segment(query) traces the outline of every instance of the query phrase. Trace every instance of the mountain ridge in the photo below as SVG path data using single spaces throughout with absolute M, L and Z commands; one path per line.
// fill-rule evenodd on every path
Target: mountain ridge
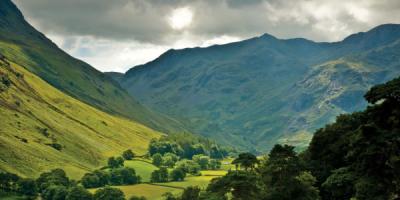
M 202 48 L 192 48 L 168 51 L 155 60 L 128 70 L 123 77 L 114 77 L 123 87 L 136 96 L 138 100 L 151 108 L 179 119 L 193 132 L 213 137 L 221 142 L 242 146 L 256 146 L 260 149 L 268 149 L 276 141 L 288 141 L 297 136 L 308 137 L 304 132 L 311 132 L 325 124 L 333 121 L 336 115 L 357 110 L 366 106 L 361 94 L 371 86 L 388 80 L 399 73 L 396 57 L 390 67 L 379 66 L 383 64 L 382 59 L 372 58 L 376 62 L 372 68 L 361 55 L 376 51 L 381 48 L 387 48 L 400 39 L 400 24 L 385 24 L 361 33 L 353 34 L 338 42 L 315 42 L 305 39 L 278 39 L 268 34 L 239 42 Z M 307 77 L 320 87 L 315 94 L 303 87 L 296 93 L 292 89 Z M 309 111 L 300 108 L 319 100 L 322 107 L 311 107 Z M 350 106 L 341 101 L 349 98 L 356 101 L 357 105 Z M 293 126 L 306 127 L 302 129 L 291 130 Z M 362 79 L 353 80 L 352 74 Z M 325 94 L 324 89 L 335 92 Z M 334 85 L 341 85 L 338 92 Z M 338 75 L 344 78 L 334 81 Z M 307 139 L 300 144 L 307 145 Z M 321 66 L 318 71 L 314 66 Z M 351 91 L 355 91 L 353 98 Z M 378 40 L 372 40 L 376 36 Z

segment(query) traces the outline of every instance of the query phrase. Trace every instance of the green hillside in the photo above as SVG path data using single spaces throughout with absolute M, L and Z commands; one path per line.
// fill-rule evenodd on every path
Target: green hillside
M 2 0 L 0 3 L 0 53 L 4 55 L 9 59 L 25 68 L 40 77 L 51 85 L 77 99 L 106 112 L 119 115 L 137 121 L 162 132 L 172 132 L 184 130 L 178 122 L 172 119 L 155 112 L 151 111 L 140 104 L 126 92 L 115 82 L 89 65 L 72 57 L 61 50 L 41 33 L 34 29 L 24 18 L 22 14 L 14 4 L 9 0 Z
M 18 64 L 12 63 L 9 67 L 6 61 L 0 61 L 0 111 L 1 115 L 0 138 L 0 170 L 16 173 L 24 176 L 35 177 L 41 172 L 58 167 L 63 167 L 72 178 L 80 178 L 84 172 L 105 165 L 107 157 L 118 155 L 123 151 L 130 148 L 136 153 L 141 155 L 145 153 L 149 141 L 162 135 L 161 134 L 136 122 L 119 117 L 113 116 L 79 101 L 56 89 Z
M 268 150 L 277 142 L 294 144 L 301 147 L 306 146 L 311 138 L 311 133 L 325 124 L 333 121 L 338 114 L 363 109 L 367 105 L 362 96 L 371 86 L 391 79 L 400 73 L 399 45 L 400 37 L 400 25 L 386 24 L 375 28 L 367 32 L 352 35 L 340 42 L 328 43 L 319 43 L 303 39 L 278 39 L 268 34 L 240 42 L 203 48 L 196 48 L 168 51 L 152 62 L 132 68 L 122 78 L 120 74 L 109 74 L 116 80 L 142 103 L 150 108 L 169 115 L 180 120 L 193 132 L 202 134 L 226 144 L 236 145 L 248 149 Z

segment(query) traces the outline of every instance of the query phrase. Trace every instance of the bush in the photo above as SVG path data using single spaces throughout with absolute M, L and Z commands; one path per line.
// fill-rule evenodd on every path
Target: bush
M 96 191 L 94 195 L 94 200 L 125 200 L 125 196 L 123 192 L 119 189 L 115 188 L 108 187 L 104 188 L 103 188 Z
M 66 187 L 64 186 L 55 185 L 51 185 L 44 190 L 43 191 L 41 195 L 42 199 L 45 200 L 65 200 L 66 196 L 68 195 L 68 191 Z
M 0 172 L 0 191 L 10 192 L 11 191 L 15 191 L 17 186 L 17 182 L 20 178 L 20 177 L 14 174 L 5 172 Z
M 112 157 L 111 156 L 108 160 L 108 164 L 109 168 L 115 168 L 122 167 L 124 164 L 124 159 L 121 157 L 116 157 L 118 158 Z
M 132 160 L 135 156 L 136 155 L 132 152 L 133 151 L 129 149 L 129 150 L 124 151 L 122 155 L 122 157 L 126 160 Z
M 181 168 L 175 168 L 175 169 L 171 171 L 170 176 L 170 180 L 175 181 L 184 181 L 184 180 L 186 176 L 186 175 L 185 171 Z
M 37 186 L 36 187 L 36 182 L 32 179 L 20 179 L 17 183 L 17 191 L 19 194 L 31 197 L 36 197 L 38 193 Z
M 61 169 L 55 169 L 49 172 L 42 173 L 38 179 L 36 181 L 39 191 L 40 192 L 41 192 L 48 187 L 53 185 L 64 186 L 68 186 L 70 183 L 69 179 L 66 175 L 65 171 Z
M 95 188 L 100 187 L 105 185 L 100 184 L 100 180 L 98 176 L 92 173 L 87 173 L 82 177 L 81 181 L 82 185 L 86 188 Z
M 158 167 L 162 165 L 163 159 L 161 154 L 159 153 L 157 153 L 153 155 L 152 158 L 152 162 L 155 166 L 159 166 Z
M 176 163 L 176 168 L 180 168 L 184 170 L 186 173 L 194 175 L 200 175 L 200 171 L 201 169 L 199 164 L 191 160 L 181 160 Z
M 168 172 L 167 168 L 163 167 L 158 170 L 153 171 L 151 175 L 151 182 L 155 183 L 158 182 L 168 182 Z
M 130 168 L 117 168 L 119 169 L 115 169 L 111 170 L 110 175 L 110 183 L 113 185 L 128 185 L 140 183 L 140 177 L 135 175 L 137 174 L 136 173 L 134 169 Z
M 93 195 L 88 191 L 82 187 L 76 186 L 71 188 L 70 188 L 66 197 L 65 200 L 91 200 L 93 199 Z

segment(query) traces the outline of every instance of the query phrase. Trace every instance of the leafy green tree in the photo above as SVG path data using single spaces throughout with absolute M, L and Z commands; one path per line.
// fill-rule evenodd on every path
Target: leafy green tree
M 179 159 L 178 156 L 172 153 L 166 153 L 162 158 L 163 162 L 162 160 L 162 165 L 168 167 L 173 168 L 175 164 Z
M 65 171 L 61 169 L 55 169 L 48 172 L 42 173 L 38 179 L 36 181 L 39 191 L 40 192 L 41 192 L 45 189 L 50 186 L 56 185 L 57 186 L 63 186 L 67 187 L 70 183 L 69 179 L 66 175 Z
M 214 159 L 210 159 L 209 162 L 209 169 L 214 170 L 220 169 L 221 167 L 221 162 L 218 160 Z
M 81 181 L 82 185 L 86 188 L 95 188 L 105 186 L 103 185 L 102 185 L 99 178 L 96 174 L 91 173 L 87 173 L 82 177 Z
M 233 162 L 232 160 L 232 164 L 239 165 L 245 169 L 247 171 L 250 167 L 250 169 L 254 169 L 255 165 L 259 162 L 256 156 L 250 153 L 241 153 Z
M 351 199 L 353 196 L 355 188 L 354 187 L 354 182 L 356 179 L 355 175 L 349 168 L 345 167 L 333 171 L 333 172 L 326 180 L 322 185 L 322 195 L 327 194 L 324 196 L 328 197 L 333 200 Z
M 4 172 L 0 172 L 0 191 L 10 192 L 11 191 L 15 191 L 17 186 L 17 181 L 21 178 L 15 174 Z
M 164 200 L 178 200 L 178 198 L 174 196 L 171 192 L 166 192 L 168 193 L 164 193 L 162 196 L 164 197 Z
M 184 170 L 187 174 L 198 175 L 200 175 L 200 171 L 201 169 L 199 164 L 191 160 L 188 160 L 184 159 L 182 160 L 177 162 L 176 164 L 176 168 L 180 168 Z
M 159 166 L 158 167 L 162 165 L 163 161 L 162 155 L 159 153 L 157 153 L 153 155 L 152 158 L 152 162 L 155 166 Z
M 231 171 L 226 175 L 222 177 L 214 179 L 210 183 L 207 188 L 207 193 L 213 194 L 214 198 L 219 199 L 225 199 L 227 194 L 231 193 L 234 200 L 245 200 L 249 199 L 254 200 L 261 199 L 263 195 L 262 194 L 262 189 L 260 186 L 259 175 L 254 171 Z
M 93 199 L 93 195 L 88 191 L 84 188 L 79 186 L 73 186 L 75 187 L 71 187 L 68 191 L 68 193 L 65 199 L 66 200 L 91 200 Z
M 67 187 L 59 185 L 52 185 L 48 187 L 41 193 L 41 195 L 42 199 L 45 200 L 65 200 L 65 199 L 68 194 L 68 192 Z
M 110 172 L 110 183 L 113 185 L 127 185 L 136 184 L 140 182 L 140 177 L 135 175 L 137 174 L 136 173 L 134 169 L 130 168 L 115 168 L 117 169 L 112 169 Z
M 330 124 L 315 133 L 306 154 L 305 158 L 312 173 L 316 176 L 318 184 L 322 191 L 321 195 L 324 200 L 347 198 L 349 197 L 360 200 L 379 199 L 396 199 L 400 191 L 400 166 L 400 152 L 394 149 L 399 149 L 400 143 L 400 136 L 398 132 L 400 125 L 400 78 L 398 78 L 383 84 L 372 87 L 366 94 L 365 99 L 371 104 L 365 111 L 339 116 L 334 124 Z
M 181 168 L 176 168 L 172 170 L 170 174 L 170 180 L 175 181 L 184 181 L 184 180 L 186 176 L 186 172 Z
M 38 191 L 35 180 L 31 179 L 19 179 L 17 182 L 17 190 L 18 194 L 19 194 L 30 197 L 36 197 L 38 193 Z
M 135 155 L 132 150 L 128 149 L 129 150 L 124 151 L 122 155 L 122 157 L 126 160 L 132 160 L 135 156 Z
M 158 182 L 168 182 L 168 172 L 167 168 L 163 167 L 162 167 L 158 170 L 156 170 L 152 172 L 151 177 L 151 182 L 155 183 Z
M 267 195 L 265 200 L 290 200 L 319 199 L 319 190 L 315 187 L 316 179 L 312 175 L 304 170 L 304 166 L 295 151 L 293 146 L 285 145 L 275 145 L 269 154 L 268 160 L 260 166 L 261 176 L 262 174 L 262 180 L 265 185 Z
M 181 200 L 199 200 L 200 191 L 201 191 L 199 187 L 195 186 L 191 186 L 186 188 L 185 188 L 181 196 Z
M 111 168 L 116 168 L 123 167 L 124 161 L 122 157 L 116 157 L 118 158 L 112 157 L 111 156 L 108 160 L 108 166 Z
M 125 196 L 123 192 L 120 189 L 108 187 L 106 187 L 101 189 L 100 189 L 95 192 L 93 200 L 125 200 Z
M 210 158 L 207 156 L 205 156 L 201 154 L 197 155 L 194 155 L 192 159 L 195 162 L 199 164 L 201 169 L 206 170 L 204 169 L 208 169 L 209 165 Z

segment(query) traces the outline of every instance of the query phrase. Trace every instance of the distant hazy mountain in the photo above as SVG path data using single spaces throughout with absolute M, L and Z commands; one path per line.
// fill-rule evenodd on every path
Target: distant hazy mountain
M 142 103 L 153 109 L 179 119 L 193 132 L 212 137 L 222 142 L 248 148 L 267 149 L 277 142 L 287 142 L 302 146 L 307 144 L 310 132 L 333 120 L 338 114 L 358 110 L 367 106 L 362 97 L 370 86 L 384 82 L 400 74 L 400 25 L 389 24 L 379 26 L 367 32 L 352 35 L 340 42 L 328 43 L 319 43 L 304 39 L 278 39 L 268 34 L 240 42 L 203 48 L 196 48 L 168 51 L 155 60 L 144 65 L 134 67 L 123 76 L 119 74 L 109 74 Z
M 0 0 L 0 54 L 2 54 L 12 61 L 27 69 L 60 90 L 84 102 L 94 106 L 109 113 L 120 115 L 137 121 L 160 131 L 168 132 L 183 131 L 182 125 L 170 118 L 154 112 L 148 109 L 139 103 L 113 80 L 106 76 L 89 65 L 72 57 L 61 50 L 52 42 L 26 22 L 22 14 L 14 4 L 9 0 Z

